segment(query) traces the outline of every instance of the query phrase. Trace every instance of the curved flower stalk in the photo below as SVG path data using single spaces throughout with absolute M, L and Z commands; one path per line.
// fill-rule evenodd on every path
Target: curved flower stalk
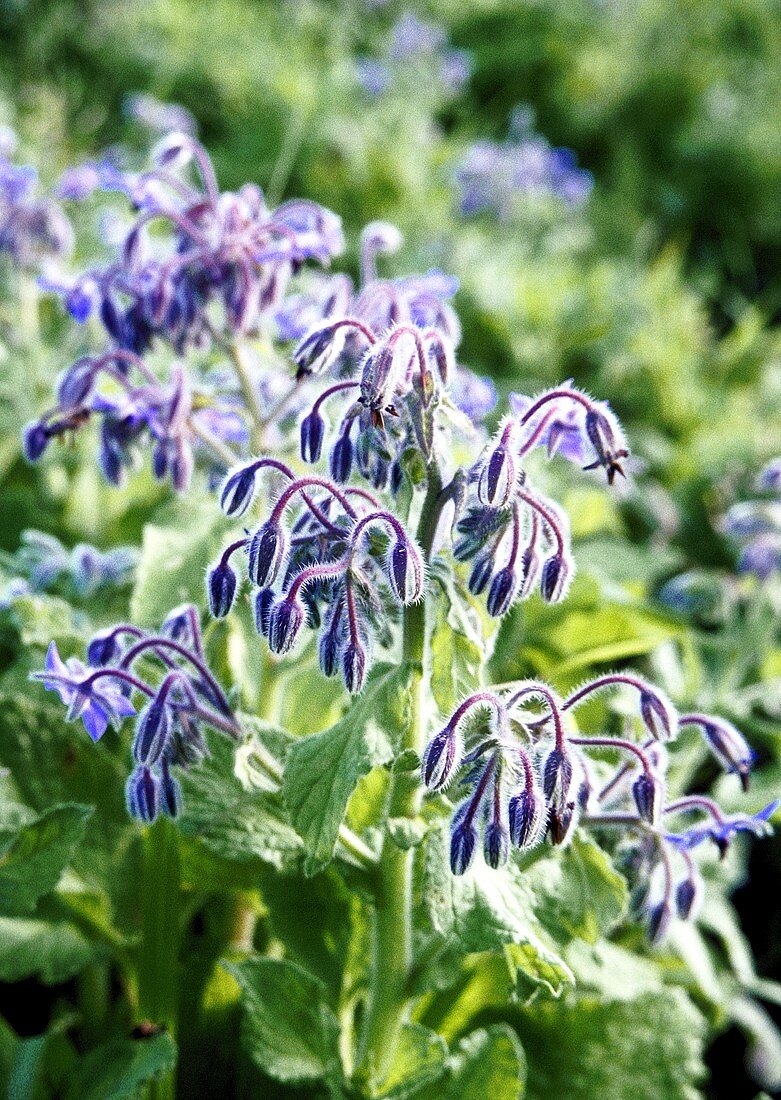
M 725 815 L 715 800 L 696 794 L 669 800 L 666 791 L 667 752 L 664 744 L 691 727 L 699 729 L 711 751 L 728 772 L 736 773 L 747 790 L 753 754 L 738 730 L 724 719 L 700 714 L 679 715 L 660 690 L 631 673 L 613 673 L 588 682 L 564 700 L 543 682 L 527 681 L 498 690 L 480 690 L 463 701 L 442 729 L 428 743 L 422 756 L 421 777 L 428 791 L 443 791 L 453 786 L 459 799 L 451 819 L 450 866 L 455 875 L 466 873 L 481 842 L 486 863 L 495 869 L 507 861 L 511 848 L 527 851 L 548 837 L 556 846 L 567 842 L 577 825 L 621 830 L 627 862 L 637 877 L 650 938 L 654 943 L 663 939 L 673 916 L 692 918 L 702 892 L 702 881 L 690 852 L 710 840 L 723 856 L 734 837 L 743 831 L 765 836 L 770 830 L 769 821 L 781 803 L 776 800 L 754 815 Z M 641 741 L 611 736 L 581 736 L 571 730 L 567 716 L 591 695 L 618 686 L 631 689 L 637 699 Z M 604 752 L 612 750 L 621 758 L 617 765 L 604 765 Z M 542 706 L 542 714 L 530 711 L 530 703 Z M 698 818 L 692 826 L 686 823 L 693 813 Z M 600 753 L 600 763 L 590 755 Z
M 604 469 L 610 485 L 623 472 L 623 461 L 629 454 L 621 429 L 610 408 L 567 384 L 534 398 L 511 396 L 512 415 L 506 418 L 469 473 L 469 489 L 455 526 L 458 535 L 452 551 L 458 560 L 473 562 L 468 584 L 474 596 L 486 592 L 488 613 L 501 617 L 515 601 L 529 596 L 536 582 L 545 601 L 556 602 L 565 596 L 574 573 L 567 517 L 557 505 L 530 486 L 523 459 L 537 446 L 545 447 L 549 458 L 559 453 L 587 469 Z
M 257 631 L 265 637 L 272 652 L 283 655 L 293 648 L 305 623 L 320 631 L 318 651 L 321 670 L 328 677 L 340 672 L 350 693 L 361 690 L 371 664 L 374 638 L 389 644 L 388 622 L 399 616 L 394 610 L 423 598 L 424 565 L 421 551 L 400 522 L 371 492 L 356 488 L 343 488 L 327 478 L 312 476 L 297 477 L 289 467 L 275 459 L 260 458 L 232 469 L 222 485 L 221 502 L 226 515 L 243 515 L 254 498 L 258 478 L 264 470 L 281 482 L 268 516 L 258 528 L 228 546 L 209 572 L 207 582 L 210 608 L 217 618 L 229 614 L 239 583 L 231 558 L 243 551 L 249 580 L 257 587 L 253 598 Z M 288 527 L 286 515 L 292 511 L 293 518 Z
M 202 729 L 206 725 L 236 739 L 241 731 L 227 697 L 205 663 L 198 613 L 193 606 L 183 606 L 170 613 L 156 634 L 128 624 L 119 624 L 94 636 L 87 647 L 87 665 L 74 656 L 63 662 L 53 641 L 48 650 L 45 670 L 32 674 L 46 689 L 56 691 L 67 710 L 68 721 L 82 720 L 93 742 L 101 738 L 110 724 L 118 729 L 126 717 L 137 716 L 133 748 L 134 768 L 125 787 L 129 814 L 148 825 L 161 813 L 173 818 L 179 814 L 181 803 L 180 785 L 171 769 L 194 765 L 209 752 Z M 150 680 L 146 670 L 156 667 L 158 676 Z

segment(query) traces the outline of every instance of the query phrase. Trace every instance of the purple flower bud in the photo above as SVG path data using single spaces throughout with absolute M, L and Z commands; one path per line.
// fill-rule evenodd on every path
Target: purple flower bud
M 478 495 L 481 502 L 496 507 L 503 507 L 509 502 L 516 484 L 517 472 L 515 457 L 508 445 L 501 443 L 491 453 L 482 467 L 478 481 Z
M 161 769 L 160 794 L 160 809 L 170 818 L 177 818 L 181 811 L 181 788 L 179 782 L 171 773 L 168 763 L 164 759 Z
M 702 891 L 702 881 L 699 875 L 695 872 L 689 876 L 681 880 L 676 887 L 675 896 L 676 911 L 679 917 L 684 920 L 688 919 L 695 913 L 701 899 Z
M 232 607 L 236 593 L 237 583 L 236 574 L 229 562 L 221 559 L 211 569 L 207 578 L 207 586 L 209 603 L 211 614 L 216 618 L 221 618 L 228 615 Z
M 504 567 L 494 577 L 489 592 L 486 605 L 490 615 L 497 618 L 505 614 L 512 604 L 516 588 L 516 579 L 513 570 L 509 567 Z
M 284 597 L 272 606 L 269 612 L 267 637 L 270 650 L 277 654 L 285 654 L 292 649 L 304 621 L 304 610 L 300 603 L 294 598 Z
M 365 650 L 358 641 L 352 641 L 345 647 L 342 658 L 342 664 L 343 676 L 346 688 L 352 694 L 358 694 L 364 685 L 367 671 L 367 656 Z
M 160 759 L 168 739 L 169 726 L 168 711 L 166 705 L 166 695 L 161 692 L 144 708 L 139 717 L 133 744 L 133 756 L 140 765 L 152 766 Z
M 253 582 L 262 587 L 272 584 L 276 578 L 286 552 L 286 543 L 282 527 L 268 520 L 252 536 L 248 551 L 248 570 L 250 578 Z
M 390 588 L 398 600 L 404 605 L 415 603 L 421 598 L 423 590 L 423 561 L 419 551 L 412 541 L 406 538 L 398 538 L 394 543 L 389 553 L 386 568 Z
M 485 554 L 476 558 L 469 578 L 468 585 L 469 590 L 473 595 L 478 596 L 483 592 L 491 580 L 493 573 L 494 562 L 491 554 Z
M 533 847 L 541 840 L 546 826 L 548 810 L 544 798 L 535 785 L 512 796 L 509 801 L 509 821 L 512 844 L 521 849 Z
M 509 850 L 509 832 L 502 821 L 493 820 L 488 822 L 484 834 L 484 857 L 487 864 L 496 870 L 507 861 Z
M 94 360 L 90 357 L 85 356 L 75 362 L 60 375 L 57 387 L 57 401 L 63 410 L 75 409 L 85 403 L 91 392 L 95 381 L 95 367 Z
M 423 782 L 428 789 L 436 791 L 443 790 L 449 785 L 461 763 L 463 748 L 462 740 L 458 732 L 447 726 L 431 739 L 424 752 L 421 764 L 421 775 Z
M 403 472 L 401 464 L 397 461 L 393 461 L 390 466 L 389 473 L 389 486 L 391 495 L 396 496 L 401 488 L 403 481 Z
M 651 944 L 657 945 L 664 940 L 668 932 L 672 917 L 672 911 L 669 903 L 665 900 L 654 906 L 650 911 L 648 921 L 648 936 Z
M 339 483 L 346 483 L 349 479 L 352 468 L 354 448 L 348 432 L 343 432 L 339 437 L 331 450 L 330 459 L 330 472 L 333 480 Z
M 654 825 L 659 822 L 661 813 L 664 794 L 660 779 L 643 771 L 635 780 L 632 786 L 632 794 L 640 816 L 645 821 Z
M 465 814 L 456 812 L 451 827 L 450 858 L 451 870 L 454 875 L 463 875 L 472 863 L 474 857 L 477 838 L 477 832 L 470 818 Z
M 126 801 L 129 814 L 134 818 L 148 825 L 154 821 L 158 813 L 159 791 L 159 782 L 148 767 L 138 767 L 131 773 L 126 784 Z
M 565 803 L 572 783 L 574 771 L 571 756 L 564 751 L 554 747 L 548 754 L 543 765 L 543 789 L 545 798 L 548 802 Z
M 665 741 L 672 739 L 677 731 L 677 715 L 670 701 L 658 691 L 645 689 L 640 694 L 640 709 L 642 721 L 649 732 L 656 740 Z
M 70 290 L 65 299 L 65 308 L 72 318 L 79 324 L 85 324 L 91 315 L 95 304 L 94 290 L 86 289 L 78 284 Z
M 754 758 L 754 753 L 736 727 L 724 719 L 711 718 L 701 724 L 710 749 L 726 770 L 739 776 L 743 789 L 748 791 L 751 769 Z
M 241 467 L 228 473 L 220 490 L 220 504 L 223 511 L 227 516 L 235 518 L 244 514 L 254 498 L 256 482 L 256 471 L 253 465 Z
M 570 568 L 562 555 L 554 554 L 544 562 L 542 571 L 541 584 L 541 593 L 546 602 L 558 602 L 564 595 L 570 579 Z
M 555 805 L 550 808 L 548 823 L 548 831 L 553 844 L 559 846 L 564 845 L 571 837 L 577 824 L 578 818 L 578 808 L 575 802 L 569 801 L 559 805 Z
M 613 484 L 616 474 L 625 474 L 620 461 L 629 454 L 617 424 L 612 423 L 608 415 L 596 409 L 591 409 L 586 413 L 585 424 L 586 434 L 596 453 L 598 459 L 589 468 L 600 466 L 605 469 L 609 484 Z
M 39 421 L 35 421 L 25 427 L 23 435 L 23 452 L 28 462 L 34 463 L 42 456 L 49 442 L 49 434 L 45 425 Z
M 340 630 L 328 629 L 321 634 L 318 647 L 319 662 L 322 673 L 327 677 L 333 677 L 338 670 L 340 657 L 343 647 L 343 640 Z
M 320 459 L 325 431 L 325 422 L 318 410 L 314 409 L 302 420 L 300 427 L 300 438 L 301 454 L 304 461 L 315 464 Z
M 179 437 L 175 439 L 170 461 L 171 482 L 175 491 L 180 494 L 187 492 L 191 482 L 194 466 L 194 458 L 192 449 L 183 438 Z
M 108 666 L 121 654 L 122 650 L 117 638 L 116 632 L 109 630 L 96 634 L 89 643 L 87 649 L 87 660 L 89 665 L 94 668 Z
M 331 321 L 312 330 L 293 352 L 293 360 L 297 367 L 299 377 L 309 374 L 319 374 L 325 371 L 340 355 L 344 346 L 346 330 L 344 326 L 337 326 Z
M 268 631 L 269 614 L 275 598 L 273 589 L 269 587 L 264 587 L 257 591 L 254 598 L 254 612 L 255 626 L 259 635 L 266 636 Z

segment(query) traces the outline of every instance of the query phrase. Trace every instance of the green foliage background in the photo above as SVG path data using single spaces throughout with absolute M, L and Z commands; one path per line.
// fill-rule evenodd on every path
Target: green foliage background
M 255 179 L 273 196 L 304 194 L 343 217 L 352 251 L 363 223 L 381 217 L 401 226 L 407 242 L 392 264 L 399 273 L 439 266 L 459 276 L 464 363 L 493 376 L 502 394 L 568 378 L 612 402 L 645 469 L 638 489 L 617 503 L 570 474 L 545 473 L 572 518 L 580 576 L 561 608 L 529 603 L 504 625 L 490 668 L 494 680 L 540 674 L 565 691 L 589 673 L 629 661 L 657 679 L 680 704 L 727 713 L 751 736 L 762 757 L 751 810 L 781 785 L 779 595 L 730 579 L 735 551 L 715 530 L 722 509 L 749 492 L 758 466 L 781 450 L 781 6 L 774 0 L 480 0 L 415 6 L 474 56 L 474 75 L 460 95 L 446 95 L 420 71 L 394 92 L 371 100 L 356 82 L 355 57 L 378 54 L 400 6 L 312 0 L 266 3 L 256 0 L 9 0 L 0 7 L 0 118 L 19 129 L 23 154 L 50 184 L 64 167 L 117 141 L 140 153 L 149 136 L 122 112 L 126 93 L 143 90 L 193 111 L 224 188 Z M 51 302 L 34 311 L 24 282 L 3 268 L 0 304 L 0 544 L 11 552 L 28 526 L 73 542 L 141 545 L 136 587 L 107 606 L 39 595 L 15 602 L 0 623 L 0 781 L 0 1079 L 13 1097 L 131 1097 L 177 1058 L 170 1034 L 132 1041 L 133 1000 L 114 995 L 117 982 L 132 989 L 145 913 L 143 838 L 125 817 L 122 795 L 129 746 L 111 735 L 96 750 L 26 678 L 54 635 L 66 652 L 79 652 L 90 629 L 129 612 L 142 624 L 187 597 L 201 603 L 202 570 L 225 535 L 211 498 L 177 504 L 142 474 L 120 495 L 102 485 L 85 444 L 33 471 L 19 457 L 19 428 L 46 400 L 54 376 L 78 351 L 78 340 Z M 439 900 L 421 919 L 421 960 L 446 943 L 452 956 L 421 970 L 421 999 L 388 1097 L 671 1098 L 756 1096 L 742 1056 L 780 1074 L 781 1044 L 770 1026 L 781 976 L 780 849 L 777 840 L 748 851 L 708 867 L 710 894 L 699 929 L 678 929 L 662 955 L 649 953 L 626 914 L 626 886 L 606 854 L 585 838 L 561 856 L 546 854 L 504 881 L 443 879 L 434 832 L 415 850 L 426 898 Z M 178 1042 L 180 1095 L 341 1096 L 337 1035 L 365 978 L 366 911 L 358 872 L 331 862 L 343 811 L 354 830 L 371 832 L 373 807 L 393 756 L 393 674 L 370 686 L 372 723 L 340 721 L 342 701 L 308 671 L 290 668 L 268 726 L 255 718 L 258 739 L 290 758 L 284 798 L 251 794 L 234 774 L 228 745 L 215 743 L 213 761 L 188 779 L 179 859 L 185 966 L 162 958 L 159 985 L 183 990 Z M 596 180 L 585 210 L 529 209 L 510 226 L 457 217 L 451 183 L 454 164 L 473 139 L 504 136 L 509 112 L 519 101 L 533 105 L 537 127 L 553 144 L 571 146 Z M 238 686 L 243 708 L 258 711 L 261 653 L 240 622 L 217 626 L 208 640 L 215 669 Z M 450 670 L 473 675 L 484 649 L 480 622 L 452 611 L 441 628 L 454 631 L 457 656 L 433 648 L 436 701 L 444 711 L 453 702 Z M 703 618 L 674 614 L 657 599 L 661 583 L 681 570 L 701 570 L 712 609 Z M 349 773 L 310 816 L 311 756 L 347 758 Z M 714 775 L 696 747 L 675 754 L 676 782 L 707 785 Z M 252 956 L 231 920 L 249 907 L 257 919 Z M 753 963 L 727 898 L 732 890 L 757 963 Z M 442 598 L 456 582 L 443 565 Z M 733 786 L 720 780 L 724 799 L 737 805 Z

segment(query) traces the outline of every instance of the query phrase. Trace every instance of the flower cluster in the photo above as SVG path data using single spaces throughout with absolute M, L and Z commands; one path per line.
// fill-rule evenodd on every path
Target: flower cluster
M 134 547 L 120 546 L 104 552 L 89 544 L 81 543 L 69 550 L 54 536 L 37 530 L 27 530 L 22 533 L 20 547 L 14 554 L 8 555 L 4 562 L 17 578 L 25 581 L 26 591 L 43 592 L 62 585 L 83 599 L 105 588 L 127 586 L 133 580 L 138 554 Z M 17 586 L 17 595 L 21 591 Z
M 228 615 L 236 596 L 239 578 L 231 560 L 236 553 L 245 553 L 249 580 L 257 587 L 253 596 L 256 628 L 274 654 L 285 654 L 293 648 L 304 624 L 319 630 L 319 664 L 326 677 L 340 673 L 350 693 L 361 689 L 372 661 L 373 638 L 387 638 L 394 607 L 411 604 L 422 598 L 424 566 L 420 551 L 401 524 L 368 490 L 342 487 L 327 478 L 312 476 L 297 477 L 289 467 L 275 459 L 259 458 L 229 471 L 221 489 L 221 504 L 227 516 L 243 516 L 256 495 L 259 477 L 264 471 L 282 483 L 267 518 L 253 531 L 229 545 L 209 571 L 207 585 L 211 612 L 217 617 Z M 290 510 L 295 515 L 288 528 L 284 517 Z
M 57 202 L 37 196 L 38 178 L 36 170 L 32 166 L 12 164 L 10 158 L 16 143 L 15 134 L 4 130 L 0 147 L 0 254 L 6 253 L 14 263 L 22 267 L 36 267 L 44 261 L 69 254 L 73 246 L 73 234 L 71 224 Z
M 260 189 L 248 183 L 235 193 L 220 192 L 210 157 L 191 135 L 174 132 L 158 145 L 152 170 L 138 174 L 122 172 L 108 161 L 87 164 L 69 172 L 59 185 L 62 195 L 80 199 L 98 188 L 124 192 L 138 212 L 114 263 L 93 267 L 71 283 L 48 284 L 63 295 L 67 309 L 79 323 L 97 313 L 110 339 L 119 348 L 141 354 L 159 337 L 181 354 L 186 348 L 207 346 L 224 332 L 231 334 L 256 333 L 264 317 L 271 314 L 283 297 L 290 277 L 309 258 L 326 264 L 344 248 L 340 220 L 324 208 L 306 200 L 291 200 L 271 211 Z M 193 184 L 184 169 L 194 164 L 198 182 Z
M 505 221 L 510 219 L 523 201 L 536 196 L 553 197 L 572 207 L 580 206 L 587 200 L 593 186 L 593 178 L 589 172 L 578 167 L 574 153 L 570 149 L 552 147 L 544 138 L 532 132 L 530 128 L 517 126 L 511 127 L 511 137 L 504 143 L 481 141 L 472 145 L 456 169 L 454 179 L 458 196 L 458 210 L 465 217 L 489 213 Z
M 737 541 L 741 547 L 738 565 L 740 572 L 752 573 L 762 580 L 781 571 L 781 456 L 766 465 L 757 478 L 757 491 L 771 494 L 776 498 L 743 502 L 733 505 L 723 518 L 721 528 L 724 533 Z
M 117 729 L 125 718 L 138 714 L 132 749 L 135 767 L 126 784 L 127 808 L 133 817 L 149 825 L 161 812 L 173 817 L 179 813 L 181 802 L 180 786 L 171 769 L 196 764 L 209 752 L 202 728 L 208 726 L 235 738 L 241 732 L 227 697 L 205 663 L 198 613 L 193 606 L 183 606 L 170 613 L 157 633 L 150 633 L 128 624 L 120 624 L 94 636 L 87 647 L 87 665 L 74 656 L 63 661 L 54 642 L 50 645 L 44 670 L 33 675 L 48 689 L 56 691 L 67 708 L 67 720 L 81 720 L 93 741 L 99 740 L 111 723 Z M 143 699 L 144 706 L 138 713 L 134 698 Z
M 502 692 L 483 689 L 466 699 L 426 747 L 422 761 L 422 780 L 430 791 L 443 791 L 454 784 L 460 797 L 451 820 L 450 862 L 453 874 L 463 875 L 471 865 L 480 839 L 486 863 L 496 869 L 507 861 L 511 847 L 526 851 L 549 837 L 553 844 L 565 844 L 579 823 L 597 828 L 618 828 L 626 838 L 627 861 L 640 878 L 640 894 L 652 941 L 662 939 L 675 912 L 684 919 L 692 916 L 702 885 L 690 852 L 708 840 L 723 854 L 737 833 L 765 834 L 779 802 L 774 802 L 756 814 L 727 816 L 712 799 L 692 794 L 668 801 L 666 791 L 667 752 L 664 745 L 689 726 L 699 729 L 711 751 L 727 771 L 737 774 L 746 790 L 754 755 L 737 729 L 724 719 L 701 714 L 678 715 L 669 700 L 655 687 L 631 673 L 614 673 L 592 680 L 563 700 L 546 684 L 529 680 Z M 596 693 L 619 686 L 630 688 L 637 698 L 641 740 L 613 736 L 581 736 L 571 731 L 568 715 Z M 693 813 L 699 818 L 693 826 L 672 828 Z M 605 752 L 618 754 L 625 759 L 610 765 L 604 761 Z
M 446 92 L 457 93 L 470 78 L 472 66 L 470 53 L 449 47 L 445 30 L 439 26 L 422 21 L 409 10 L 401 16 L 392 29 L 382 58 L 362 57 L 357 60 L 356 67 L 359 83 L 370 96 L 377 97 L 396 86 L 408 74 L 415 76 L 425 69 L 426 80 Z
M 604 469 L 610 485 L 623 470 L 622 463 L 629 453 L 620 426 L 607 404 L 595 401 L 567 384 L 533 398 L 511 395 L 512 415 L 506 418 L 470 472 L 469 484 L 462 513 L 457 521 L 454 554 L 458 560 L 473 562 L 468 585 L 474 596 L 486 592 L 489 614 L 501 617 L 516 600 L 528 597 L 537 581 L 544 600 L 556 602 L 565 596 L 574 572 L 567 516 L 558 506 L 530 485 L 522 461 L 537 446 L 545 447 L 549 457 L 558 453 L 586 469 Z
M 223 398 L 204 389 L 194 390 L 190 376 L 179 363 L 172 364 L 167 381 L 162 383 L 141 357 L 126 349 L 115 348 L 98 356 L 82 356 L 59 376 L 56 405 L 25 427 L 23 442 L 25 455 L 30 462 L 38 461 L 52 440 L 70 435 L 96 418 L 100 423 L 99 467 L 111 485 L 121 485 L 125 474 L 143 452 L 151 450 L 152 468 L 157 479 L 169 477 L 175 489 L 181 493 L 189 487 L 194 465 L 194 448 L 197 443 L 219 448 L 228 441 L 245 445 L 248 437 L 246 425 L 230 394 Z

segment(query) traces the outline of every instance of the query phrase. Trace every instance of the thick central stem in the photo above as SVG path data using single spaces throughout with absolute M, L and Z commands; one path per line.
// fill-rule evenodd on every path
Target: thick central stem
M 139 1011 L 142 1018 L 167 1029 L 176 1037 L 178 1010 L 180 930 L 179 925 L 180 871 L 177 829 L 166 817 L 160 817 L 144 836 L 144 865 L 142 907 L 143 926 L 139 972 Z M 148 1100 L 172 1100 L 175 1095 L 175 1075 L 171 1074 L 148 1085 Z
M 412 962 L 412 850 L 402 850 L 386 831 L 377 873 L 371 990 L 358 1055 L 355 1078 L 361 1086 L 380 1083 L 386 1078 L 396 1056 L 400 1035 L 407 1013 Z M 400 752 L 409 748 L 421 754 L 425 734 L 424 721 L 427 686 L 427 658 L 426 605 L 424 600 L 405 609 L 403 633 L 403 662 L 409 673 L 410 710 L 408 724 L 401 737 Z M 388 807 L 388 817 L 415 819 L 420 809 L 422 790 L 417 778 L 404 772 L 392 776 Z M 437 508 L 442 486 L 438 470 L 432 466 L 418 528 L 418 538 L 426 560 L 430 553 L 436 526 Z

